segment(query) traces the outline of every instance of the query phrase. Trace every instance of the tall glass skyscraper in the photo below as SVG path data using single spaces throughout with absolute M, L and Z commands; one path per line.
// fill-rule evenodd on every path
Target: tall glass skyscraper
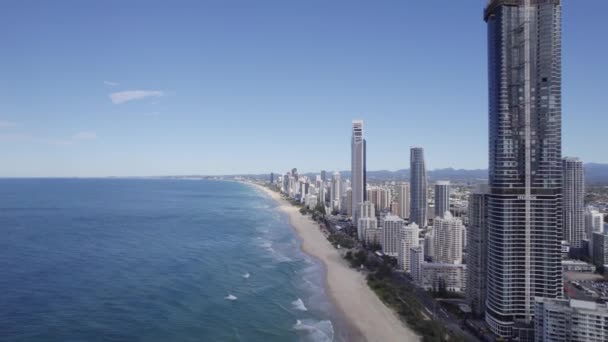
M 363 132 L 363 121 L 359 120 L 353 120 L 352 125 L 351 152 L 351 177 L 352 201 L 351 205 L 352 215 L 352 222 L 354 223 L 358 222 L 360 207 L 365 200 L 366 171 L 365 162 L 366 164 L 365 155 L 366 147 Z
M 427 186 L 427 176 L 424 158 L 423 148 L 419 147 L 412 147 L 410 151 L 410 178 L 411 194 L 410 223 L 416 223 L 419 227 L 423 228 L 427 226 L 428 191 Z
M 534 314 L 534 297 L 556 298 L 562 294 L 562 280 L 560 246 L 562 235 L 561 194 L 562 190 L 561 139 L 561 0 L 490 0 L 484 12 L 484 19 L 487 23 L 489 87 L 489 179 L 490 193 L 488 197 L 488 267 L 486 321 L 497 335 L 505 337 L 527 333 Z
M 435 211 L 434 216 L 442 218 L 445 213 L 450 211 L 450 181 L 437 181 L 435 185 L 434 202 L 435 207 Z

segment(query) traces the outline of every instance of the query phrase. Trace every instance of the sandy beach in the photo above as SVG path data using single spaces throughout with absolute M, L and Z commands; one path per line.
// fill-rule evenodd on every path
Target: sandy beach
M 346 262 L 324 236 L 320 229 L 318 224 L 309 217 L 301 214 L 298 209 L 281 197 L 278 193 L 259 185 L 252 184 L 274 199 L 279 204 L 280 210 L 288 214 L 290 223 L 302 241 L 302 251 L 322 261 L 326 269 L 327 287 L 329 294 L 348 322 L 355 330 L 356 340 L 375 341 L 419 341 L 420 339 L 413 330 L 407 327 L 390 308 L 385 305 L 368 286 L 364 275 L 350 268 Z

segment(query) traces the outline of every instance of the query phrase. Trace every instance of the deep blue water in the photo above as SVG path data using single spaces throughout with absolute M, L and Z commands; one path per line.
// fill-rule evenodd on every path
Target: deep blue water
M 343 329 L 325 292 L 323 270 L 319 263 L 301 252 L 298 240 L 273 201 L 257 190 L 247 185 L 231 182 L 173 180 L 92 179 L 0 179 L 0 341 L 237 341 L 342 340 Z

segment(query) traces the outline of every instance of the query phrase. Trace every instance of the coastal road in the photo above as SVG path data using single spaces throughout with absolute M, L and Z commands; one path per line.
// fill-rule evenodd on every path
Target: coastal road
M 462 328 L 457 318 L 456 318 L 446 310 L 423 289 L 415 285 L 411 279 L 404 274 L 395 272 L 395 277 L 405 285 L 411 288 L 420 302 L 434 318 L 442 321 L 450 332 L 459 333 L 466 337 L 468 341 L 480 341 L 478 338 Z

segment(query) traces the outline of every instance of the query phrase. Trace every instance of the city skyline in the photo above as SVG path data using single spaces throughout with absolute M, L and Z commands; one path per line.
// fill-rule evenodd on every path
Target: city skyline
M 350 2 L 296 4 L 266 3 L 237 10 L 221 4 L 151 4 L 135 22 L 126 19 L 143 10 L 138 6 L 110 2 L 91 11 L 88 7 L 58 2 L 42 4 L 34 11 L 28 11 L 25 4 L 13 3 L 0 15 L 6 54 L 0 67 L 6 81 L 0 87 L 0 148 L 6 160 L 0 176 L 145 176 L 183 174 L 212 175 L 258 173 L 282 170 L 282 165 L 305 164 L 308 170 L 348 170 L 348 128 L 343 124 L 359 117 L 366 122 L 366 136 L 369 141 L 367 169 L 407 169 L 408 147 L 415 144 L 426 147 L 429 169 L 451 167 L 469 169 L 486 168 L 488 155 L 483 143 L 487 126 L 485 26 L 477 21 L 484 0 L 437 6 L 437 1 L 409 4 L 393 2 L 371 5 Z M 594 43 L 607 33 L 599 17 L 608 4 L 601 0 L 582 6 L 566 3 L 564 21 L 564 155 L 576 155 L 586 162 L 608 163 L 599 147 L 603 144 L 602 130 L 608 119 L 601 112 L 602 81 L 606 75 L 606 50 Z M 289 141 L 295 131 L 287 118 L 299 119 L 304 127 L 315 124 L 315 135 L 326 137 L 323 142 L 290 145 L 289 154 L 277 141 Z M 439 27 L 409 32 L 431 15 L 452 28 L 459 39 L 448 41 Z M 437 122 L 449 122 L 453 130 L 443 139 L 436 139 Z M 449 62 L 438 52 L 448 48 L 451 52 Z M 175 25 L 157 25 L 161 15 Z M 228 25 L 212 16 L 228 18 Z M 407 139 L 395 139 L 405 131 Z M 442 94 L 442 101 L 435 101 L 437 94 Z M 252 41 L 263 43 L 256 48 Z

